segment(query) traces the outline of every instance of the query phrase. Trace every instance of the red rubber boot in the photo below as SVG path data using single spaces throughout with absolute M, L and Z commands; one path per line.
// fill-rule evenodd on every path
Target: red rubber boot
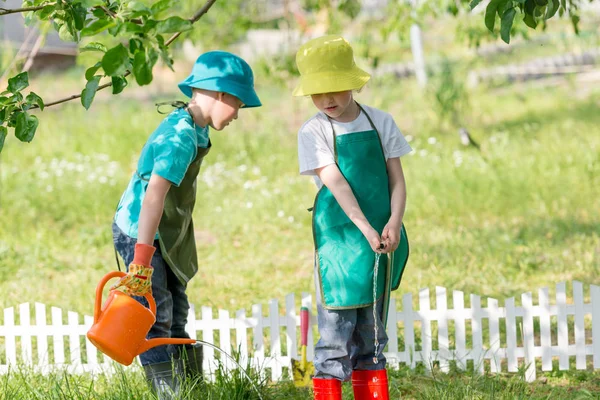
M 355 400 L 389 400 L 389 394 L 388 385 L 387 372 L 384 368 L 383 370 L 354 370 L 352 376 L 352 383 Z
M 341 381 L 336 379 L 331 379 L 313 378 L 313 382 L 314 400 L 342 400 L 342 394 Z

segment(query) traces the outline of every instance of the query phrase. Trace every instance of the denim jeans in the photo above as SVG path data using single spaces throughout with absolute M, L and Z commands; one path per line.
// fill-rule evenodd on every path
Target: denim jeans
M 186 286 L 174 274 L 162 256 L 158 240 L 155 240 L 154 245 L 156 249 L 151 262 L 154 269 L 152 277 L 152 294 L 157 305 L 156 321 L 149 332 L 146 338 L 190 338 L 185 329 L 189 307 L 188 299 L 185 292 Z M 136 239 L 128 237 L 114 222 L 112 228 L 115 248 L 122 258 L 127 267 L 133 261 Z M 140 355 L 141 365 L 145 365 L 171 361 L 175 346 L 164 345 L 155 347 Z M 147 308 L 148 304 L 145 298 L 135 296 L 136 300 Z
M 373 314 L 373 306 L 352 309 L 336 310 L 330 310 L 323 307 L 317 267 L 315 267 L 316 298 L 317 303 L 319 340 L 315 347 L 315 356 L 314 363 L 316 372 L 314 377 L 328 379 L 338 379 L 342 381 L 350 380 L 353 370 L 376 370 L 385 369 L 386 361 L 383 350 L 389 340 L 382 320 L 383 304 L 382 300 L 377 301 L 377 311 L 375 320 Z M 377 324 L 379 344 L 377 354 L 377 364 L 373 359 L 375 354 L 374 333 L 375 324 Z

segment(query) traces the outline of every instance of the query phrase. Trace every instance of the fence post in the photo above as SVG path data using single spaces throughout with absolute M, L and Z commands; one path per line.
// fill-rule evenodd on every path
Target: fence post
M 270 346 L 270 360 L 272 380 L 275 381 L 280 381 L 282 374 L 282 368 L 280 360 L 281 354 L 281 345 L 279 327 L 279 315 L 278 302 L 276 299 L 272 299 L 269 303 L 269 313 L 270 335 L 271 339 Z
M 302 306 L 308 308 L 309 312 L 309 323 L 307 339 L 307 361 L 314 361 L 314 346 L 315 342 L 313 336 L 313 327 L 316 323 L 316 317 L 313 313 L 312 298 L 311 294 L 306 292 L 302 292 Z
M 262 304 L 256 304 L 252 306 L 252 315 L 256 320 L 256 324 L 254 328 L 253 337 L 254 357 L 253 359 L 254 363 L 254 367 L 258 369 L 263 377 L 265 373 L 264 367 L 265 353 L 264 346 L 263 327 L 262 308 Z
M 471 294 L 470 298 L 472 313 L 472 319 L 473 359 L 474 371 L 482 374 L 484 371 L 484 354 L 483 350 L 482 327 L 482 318 L 481 301 L 480 296 Z
M 516 326 L 516 322 L 515 301 L 514 296 L 505 300 L 506 316 L 505 322 L 506 324 L 506 342 L 507 362 L 508 372 L 518 372 L 518 364 L 516 354 L 517 347 Z
M 76 371 L 81 371 L 81 355 L 80 342 L 79 321 L 79 317 L 77 313 L 69 311 L 68 314 L 68 330 L 69 342 L 70 366 Z
M 568 324 L 566 304 L 566 285 L 564 281 L 556 285 L 556 294 L 557 316 L 558 339 L 559 363 L 559 370 L 569 370 L 568 340 Z
M 236 344 L 237 348 L 240 353 L 240 363 L 245 369 L 248 364 L 249 359 L 247 337 L 246 316 L 246 312 L 244 308 L 240 310 L 236 311 L 235 330 L 236 328 Z
M 15 320 L 14 308 L 11 307 L 4 310 L 4 321 L 6 336 L 5 335 L 6 345 L 6 352 L 7 366 L 9 367 L 17 365 L 16 350 Z
M 431 308 L 430 305 L 429 288 L 419 290 L 419 308 L 422 324 L 421 336 L 422 342 L 422 359 L 427 369 L 432 370 L 433 362 L 431 351 L 432 351 L 432 340 L 431 325 L 430 312 Z
M 396 308 L 396 300 L 393 298 L 391 298 L 389 303 L 387 323 L 386 330 L 388 337 L 388 351 L 386 357 L 388 364 L 394 368 L 399 368 L 398 340 L 398 329 L 397 318 L 398 316 Z
M 19 318 L 21 329 L 21 352 L 22 358 L 26 366 L 33 366 L 32 353 L 31 325 L 30 312 L 30 307 L 29 303 L 24 303 L 19 305 Z
M 594 369 L 600 368 L 600 286 L 590 285 L 592 313 L 592 337 L 593 359 L 593 365 Z
M 47 329 L 48 329 L 46 318 L 46 305 L 39 303 L 35 303 L 36 324 L 37 338 L 37 346 L 38 364 L 39 370 L 43 373 L 49 372 L 49 354 Z
M 414 325 L 415 315 L 412 304 L 412 293 L 403 294 L 403 313 L 404 317 L 403 321 L 404 331 L 404 337 L 406 360 L 412 370 L 416 367 L 416 355 L 415 342 Z
M 63 336 L 62 309 L 56 307 L 52 307 L 51 310 L 52 323 L 53 339 L 54 363 L 56 365 L 63 365 L 65 362 L 64 341 Z
M 228 354 L 230 355 L 232 354 L 231 343 L 231 337 L 230 322 L 229 311 L 218 309 L 219 343 L 219 347 Z M 219 358 L 223 367 L 225 372 L 229 372 L 234 367 L 230 360 L 225 356 L 223 354 L 219 354 Z
M 466 340 L 465 319 L 464 296 L 464 292 L 454 290 L 453 295 L 454 321 L 455 331 L 455 345 L 456 349 L 455 354 L 455 361 L 458 369 L 465 370 L 466 366 Z
M 534 331 L 532 311 L 532 296 L 531 292 L 528 292 L 521 295 L 521 300 L 523 311 L 523 338 L 524 358 L 526 366 L 525 379 L 528 383 L 534 381 L 536 377 L 536 371 L 534 347 Z
M 540 316 L 540 342 L 542 354 L 542 371 L 552 371 L 552 347 L 551 338 L 550 315 L 549 293 L 548 288 L 543 288 L 538 291 Z
M 214 344 L 213 326 L 212 309 L 213 308 L 204 306 L 201 308 L 202 322 L 203 320 L 202 336 L 203 340 L 211 344 Z M 203 354 L 204 358 L 203 363 L 203 371 L 207 371 L 209 376 L 212 376 L 214 373 L 214 367 L 216 367 L 214 352 L 214 349 L 206 345 L 203 349 Z
M 585 323 L 584 318 L 584 305 L 583 286 L 581 282 L 577 281 L 572 281 L 573 289 L 573 301 L 575 309 L 574 322 L 574 335 L 576 351 L 576 370 L 586 370 L 586 364 Z
M 438 357 L 441 372 L 449 372 L 449 363 L 448 361 L 450 357 L 449 346 L 447 310 L 447 295 L 446 288 L 442 287 L 436 287 L 436 306 L 438 314 Z
M 488 320 L 490 344 L 490 371 L 493 373 L 501 371 L 501 360 L 502 358 L 500 354 L 500 338 L 499 327 L 500 311 L 498 305 L 498 300 L 493 298 L 487 298 L 488 314 Z
M 289 367 L 291 368 L 291 359 L 298 359 L 297 348 L 297 319 L 295 307 L 295 301 L 294 294 L 292 293 L 287 295 L 285 300 L 286 304 L 286 312 L 285 316 L 286 328 L 286 354 L 290 359 L 290 363 Z

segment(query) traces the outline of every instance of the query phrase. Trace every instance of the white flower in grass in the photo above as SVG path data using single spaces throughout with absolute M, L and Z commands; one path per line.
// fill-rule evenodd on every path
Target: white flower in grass
M 49 178 L 49 176 L 50 176 L 48 172 L 44 170 L 43 170 L 41 171 L 40 171 L 38 176 L 40 177 L 38 178 L 43 180 Z
M 283 210 L 279 210 L 277 214 L 277 216 L 281 218 L 285 216 L 285 214 Z
M 243 184 L 243 188 L 247 190 L 247 189 L 251 189 L 253 185 L 251 181 L 247 181 Z
M 428 139 L 428 143 L 432 145 L 435 145 L 437 143 L 437 139 L 434 137 L 429 137 Z
M 249 209 L 253 207 L 253 203 L 251 202 L 247 202 L 246 204 L 246 208 L 247 208 Z
M 244 164 L 243 164 L 239 166 L 238 169 L 239 171 L 244 172 L 249 168 Z
M 218 213 L 222 212 L 222 207 L 218 206 L 215 208 L 216 213 L 217 212 Z
M 407 142 L 412 142 L 414 139 L 415 138 L 411 135 L 406 135 L 405 138 Z
M 289 216 L 288 219 L 289 222 L 292 223 L 294 222 L 294 218 L 293 216 Z
M 59 177 L 63 176 L 64 172 L 62 168 L 61 170 L 60 168 L 56 170 L 55 173 L 56 176 Z
M 47 185 L 46 187 L 46 191 L 48 192 L 52 192 L 53 190 L 53 186 L 51 185 Z
M 103 184 L 107 183 L 108 180 L 106 176 L 100 176 L 98 180 L 99 182 L 99 183 Z
M 423 149 L 419 151 L 419 155 L 422 157 L 426 157 L 428 155 L 428 151 L 425 149 Z
M 260 175 L 261 171 L 259 167 L 256 166 L 252 168 L 252 173 L 255 175 Z

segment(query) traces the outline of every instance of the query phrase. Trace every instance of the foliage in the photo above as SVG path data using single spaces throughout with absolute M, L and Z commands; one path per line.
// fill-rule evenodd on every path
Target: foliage
M 97 91 L 101 88 L 111 86 L 113 95 L 122 92 L 128 83 L 128 76 L 132 75 L 138 85 L 146 85 L 153 81 L 153 68 L 159 59 L 172 69 L 172 59 L 168 47 L 173 38 L 167 40 L 167 36 L 190 30 L 194 20 L 168 14 L 170 10 L 177 0 L 157 0 L 150 4 L 133 0 L 25 0 L 21 10 L 4 10 L 0 15 L 4 15 L 14 12 L 24 12 L 28 24 L 37 21 L 50 21 L 62 40 L 78 42 L 92 40 L 79 49 L 83 52 L 88 51 L 98 53 L 97 62 L 86 70 L 85 75 L 87 82 L 80 95 L 81 103 L 87 110 L 91 105 Z M 7 90 L 0 94 L 0 152 L 9 128 L 14 128 L 16 137 L 21 141 L 30 142 L 34 137 L 38 124 L 37 118 L 28 112 L 33 109 L 42 109 L 55 103 L 45 104 L 41 97 L 32 92 L 26 95 L 22 92 L 29 84 L 27 72 L 23 72 L 9 79 Z M 111 81 L 100 86 L 102 78 L 106 78 Z M 107 41 L 113 43 L 118 43 L 111 47 L 106 46 Z M 114 39 L 103 40 L 108 35 Z

